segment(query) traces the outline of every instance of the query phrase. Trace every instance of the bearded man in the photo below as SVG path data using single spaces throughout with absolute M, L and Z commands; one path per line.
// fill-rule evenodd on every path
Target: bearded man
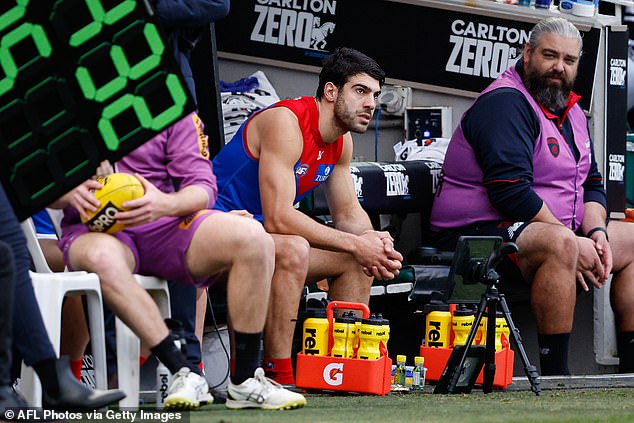
M 303 285 L 331 277 L 329 295 L 334 300 L 368 303 L 373 278 L 393 279 L 401 267 L 402 255 L 393 249 L 393 241 L 388 233 L 374 231 L 369 218 L 358 202 L 350 172 L 353 144 L 350 132 L 361 133 L 365 132 L 376 108 L 378 95 L 385 78 L 384 72 L 375 61 L 357 50 L 340 47 L 324 60 L 315 97 L 307 96 L 278 102 L 250 117 L 214 159 L 213 163 L 218 185 L 218 198 L 214 207 L 224 211 L 245 210 L 261 222 L 275 240 L 276 258 L 269 309 L 264 332 L 264 367 L 268 376 L 284 385 L 294 385 L 291 357 L 292 337 Z M 296 209 L 294 205 L 321 183 L 324 187 L 334 227 L 322 225 Z
M 530 284 L 531 304 L 537 324 L 541 371 L 543 375 L 570 374 L 568 363 L 568 346 L 578 288 L 588 292 L 591 285 L 600 290 L 612 272 L 611 304 L 617 320 L 620 372 L 634 372 L 634 224 L 606 220 L 606 198 L 601 175 L 594 160 L 593 147 L 584 113 L 577 103 L 580 97 L 572 91 L 582 53 L 582 38 L 574 25 L 562 18 L 548 18 L 535 24 L 520 60 L 487 87 L 463 117 L 449 145 L 442 173 L 442 181 L 433 204 L 430 228 L 439 247 L 453 250 L 459 235 L 501 236 L 505 242 L 516 242 L 520 251 L 501 264 L 502 281 L 513 282 L 519 280 Z

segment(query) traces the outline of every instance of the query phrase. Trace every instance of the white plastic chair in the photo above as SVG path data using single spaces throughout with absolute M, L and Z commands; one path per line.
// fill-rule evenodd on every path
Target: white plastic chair
M 117 318 L 116 323 L 117 372 L 118 376 L 118 387 L 126 393 L 126 397 L 119 402 L 120 408 L 138 408 L 139 404 L 140 378 L 139 362 L 140 350 L 140 343 L 138 338 L 127 325 Z M 136 280 L 147 290 L 157 304 L 162 315 L 165 318 L 171 317 L 170 303 L 168 286 L 165 280 L 150 276 L 135 275 Z
M 138 337 L 120 319 L 116 318 L 115 328 L 116 334 L 118 388 L 126 392 L 126 397 L 120 401 L 119 406 L 129 408 L 137 408 L 139 404 L 140 378 L 139 364 L 140 344 Z M 98 275 L 84 272 L 64 272 L 59 275 L 90 275 L 96 278 L 100 304 L 98 312 L 93 313 L 89 297 L 89 305 L 88 310 L 91 321 L 91 342 L 100 342 L 99 349 L 103 348 L 103 364 L 101 364 L 101 352 L 95 356 L 95 372 L 97 381 L 97 363 L 99 362 L 99 370 L 103 365 L 103 376 L 104 382 L 103 386 L 97 383 L 95 387 L 105 389 L 107 382 L 104 333 L 103 325 L 104 319 Z M 167 281 L 153 276 L 134 275 L 136 279 L 150 294 L 157 304 L 163 318 L 171 317 L 169 292 Z M 30 218 L 23 223 L 23 228 L 27 234 L 27 242 L 37 271 L 47 271 L 51 273 L 36 236 L 34 226 Z M 100 341 L 93 341 L 93 332 L 92 319 L 99 319 L 101 329 L 97 328 L 97 336 L 100 336 Z M 60 234 L 59 221 L 61 217 L 52 215 L 51 220 L 57 233 Z M 59 342 L 58 340 L 57 352 L 59 352 Z M 53 335 L 49 329 L 49 336 Z M 59 340 L 59 331 L 57 337 Z
M 74 272 L 52 272 L 40 247 L 32 220 L 29 218 L 22 223 L 22 228 L 27 240 L 27 246 L 35 266 L 36 272 L 30 272 L 34 291 L 47 332 L 57 355 L 59 356 L 61 336 L 61 320 L 63 299 L 67 295 L 87 295 L 88 316 L 91 340 L 91 347 L 94 359 L 95 385 L 97 389 L 107 389 L 107 384 L 104 321 L 100 283 L 97 274 L 80 271 Z M 41 384 L 33 369 L 22 364 L 20 390 L 28 402 L 34 406 L 42 406 Z

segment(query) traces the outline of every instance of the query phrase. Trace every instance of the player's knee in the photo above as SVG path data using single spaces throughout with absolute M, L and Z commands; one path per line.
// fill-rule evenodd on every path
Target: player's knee
M 79 262 L 80 268 L 100 274 L 106 274 L 120 267 L 119 264 L 124 262 L 119 246 L 114 243 L 118 242 L 114 237 L 111 241 L 109 236 L 102 236 L 103 239 L 95 240 L 82 246 L 81 249 L 77 248 L 71 249 L 71 261 Z
M 576 267 L 577 260 L 579 251 L 577 242 L 577 237 L 574 232 L 563 226 L 553 224 L 553 228 L 541 240 L 539 249 L 547 260 L 551 259 L 557 261 L 561 266 Z
M 358 281 L 365 284 L 369 287 L 374 282 L 374 278 L 371 276 L 367 276 L 363 267 L 359 263 L 354 260 L 348 260 L 343 263 L 342 276 L 347 280 L 353 280 Z
M 276 268 L 289 272 L 300 273 L 305 276 L 308 270 L 310 246 L 307 240 L 299 236 L 286 236 L 277 240 L 275 245 L 276 249 Z
M 245 220 L 240 224 L 240 228 L 235 228 L 239 238 L 238 241 L 239 245 L 237 249 L 236 253 L 244 256 L 245 259 L 260 259 L 274 264 L 275 256 L 275 245 L 273 239 L 264 229 L 261 224 L 254 220 Z

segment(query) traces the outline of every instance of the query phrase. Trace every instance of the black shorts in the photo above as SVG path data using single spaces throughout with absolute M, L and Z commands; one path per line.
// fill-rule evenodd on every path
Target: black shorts
M 504 242 L 515 242 L 520 234 L 531 222 L 519 222 L 501 221 L 499 222 L 481 222 L 465 227 L 447 230 L 431 234 L 431 240 L 436 248 L 442 251 L 455 251 L 456 245 L 460 236 L 500 236 Z M 500 291 L 506 293 L 509 298 L 516 297 L 521 300 L 528 294 L 527 287 L 528 284 L 522 276 L 516 261 L 514 255 L 504 257 L 496 269 L 500 276 Z

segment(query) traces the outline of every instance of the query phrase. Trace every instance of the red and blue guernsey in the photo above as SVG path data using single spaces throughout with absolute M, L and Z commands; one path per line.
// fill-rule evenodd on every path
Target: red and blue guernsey
M 218 195 L 214 208 L 225 211 L 236 210 L 246 210 L 262 223 L 263 219 L 258 175 L 259 161 L 248 149 L 246 134 L 246 128 L 257 113 L 249 118 L 216 156 L 212 162 L 218 185 Z M 295 203 L 299 202 L 305 195 L 327 180 L 342 153 L 343 137 L 330 144 L 324 142 L 319 131 L 317 103 L 314 97 L 306 96 L 295 99 L 279 101 L 269 107 L 286 107 L 296 115 L 303 135 L 303 152 L 294 167 L 296 186 Z

